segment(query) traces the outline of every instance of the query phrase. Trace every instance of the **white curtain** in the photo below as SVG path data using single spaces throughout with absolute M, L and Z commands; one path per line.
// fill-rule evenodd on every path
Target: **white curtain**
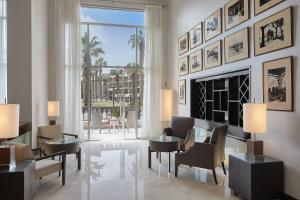
M 145 70 L 144 89 L 143 112 L 143 120 L 142 137 L 152 137 L 161 135 L 162 128 L 160 120 L 160 91 L 162 83 L 162 51 L 163 47 L 162 36 L 162 6 L 148 6 L 148 4 L 145 8 L 145 16 L 146 38 L 146 65 Z
M 49 36 L 50 56 L 49 63 L 51 68 L 49 74 L 50 74 L 49 89 L 51 100 L 60 100 L 60 116 L 59 123 L 63 125 L 64 132 L 78 134 L 83 141 L 83 138 L 81 126 L 81 95 L 80 78 L 81 74 L 80 61 L 80 0 L 50 0 L 50 9 Z
M 5 98 L 7 98 L 7 25 L 6 4 L 6 0 L 0 0 L 0 103 L 5 103 Z

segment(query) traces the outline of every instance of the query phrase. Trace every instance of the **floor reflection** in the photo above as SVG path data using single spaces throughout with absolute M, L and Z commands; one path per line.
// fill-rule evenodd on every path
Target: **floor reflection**
M 87 142 L 82 145 L 83 152 L 82 159 L 82 171 L 76 171 L 76 158 L 72 155 L 67 157 L 67 179 L 66 186 L 61 186 L 60 178 L 56 174 L 45 178 L 39 182 L 39 190 L 36 199 L 56 199 L 54 200 L 66 199 L 99 200 L 97 199 L 117 200 L 121 199 L 127 200 L 178 199 L 182 200 L 189 199 L 212 199 L 216 200 L 221 199 L 237 199 L 231 196 L 230 191 L 227 186 L 227 178 L 223 173 L 221 169 L 217 169 L 217 174 L 220 185 L 215 186 L 212 175 L 209 170 L 193 168 L 186 166 L 179 167 L 179 178 L 174 178 L 174 153 L 171 157 L 171 173 L 168 173 L 168 154 L 162 154 L 162 162 L 160 165 L 154 153 L 152 156 L 152 169 L 148 169 L 147 147 L 148 141 L 126 140 L 119 140 L 117 141 L 101 141 Z

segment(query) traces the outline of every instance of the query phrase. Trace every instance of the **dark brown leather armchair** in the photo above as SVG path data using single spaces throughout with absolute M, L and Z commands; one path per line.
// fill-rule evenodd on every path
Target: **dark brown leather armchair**
M 224 164 L 225 156 L 225 147 L 226 135 L 228 127 L 227 125 L 217 127 L 213 130 L 212 137 L 206 139 L 204 143 L 195 143 L 191 149 L 181 153 L 176 153 L 175 158 L 175 177 L 177 177 L 178 171 L 178 167 L 180 164 L 192 166 L 201 168 L 210 169 L 212 170 L 214 177 L 215 183 L 218 184 L 217 178 L 216 177 L 215 168 L 221 164 L 223 168 L 224 173 L 226 176 L 226 172 Z
M 177 117 L 173 116 L 171 120 L 171 127 L 167 128 L 164 129 L 165 134 L 168 136 L 172 136 L 177 137 L 181 139 L 180 150 L 183 151 L 190 149 L 193 145 L 195 140 L 195 130 L 193 129 L 194 123 L 194 118 L 188 117 Z

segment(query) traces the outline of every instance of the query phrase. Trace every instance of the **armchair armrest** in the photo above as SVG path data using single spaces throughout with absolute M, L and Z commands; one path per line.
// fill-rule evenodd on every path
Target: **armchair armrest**
M 183 164 L 193 166 L 210 169 L 213 168 L 214 164 L 214 159 L 215 145 L 206 143 L 195 143 L 192 147 L 191 149 L 181 153 L 176 153 L 175 156 L 175 161 L 176 165 Z
M 63 157 L 63 161 L 64 160 L 66 156 L 66 152 L 64 151 L 60 151 L 62 152 L 59 152 L 45 156 L 38 158 L 35 159 L 35 161 L 43 160 L 46 159 L 51 158 L 57 156 L 62 156 Z
M 172 133 L 172 129 L 170 128 L 166 128 L 163 130 L 167 137 L 168 136 L 172 136 L 173 134 Z
M 54 139 L 52 138 L 43 136 L 39 136 L 38 134 L 37 138 L 40 139 L 38 138 L 48 140 Z
M 76 138 L 77 139 L 78 139 L 78 135 L 74 134 L 67 133 L 63 133 L 63 135 L 72 136 Z

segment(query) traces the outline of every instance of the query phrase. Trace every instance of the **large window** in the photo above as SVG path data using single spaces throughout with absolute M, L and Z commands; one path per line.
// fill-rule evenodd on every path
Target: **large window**
M 139 136 L 141 125 L 143 94 L 143 74 L 145 51 L 144 13 L 139 11 L 129 11 L 82 7 L 81 12 L 82 68 L 82 107 L 84 128 L 87 139 L 101 139 L 102 136 L 109 135 L 117 135 L 118 138 L 135 138 Z
M 6 4 L 6 0 L 0 0 L 0 103 L 4 103 L 6 98 L 7 98 L 7 21 Z

